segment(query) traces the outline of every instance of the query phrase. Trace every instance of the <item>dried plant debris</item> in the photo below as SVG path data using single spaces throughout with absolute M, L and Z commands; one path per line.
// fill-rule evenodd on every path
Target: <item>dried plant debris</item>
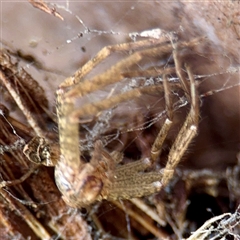
M 43 135 L 42 130 L 38 127 L 39 123 L 43 129 L 46 125 L 44 122 L 44 115 L 46 115 L 48 107 L 48 100 L 47 100 L 43 89 L 22 67 L 18 67 L 17 62 L 13 63 L 7 51 L 1 50 L 0 55 L 0 82 L 2 89 L 3 95 L 7 103 L 17 104 L 17 105 L 25 116 L 30 124 L 34 129 L 36 133 L 41 136 Z
M 1 175 L 0 194 L 1 230 L 1 239 L 12 239 L 16 237 L 19 239 L 51 239 L 55 235 L 57 239 L 60 235 L 63 239 L 69 239 L 69 237 L 74 235 L 79 239 L 83 238 L 90 239 L 87 226 L 80 214 L 73 213 L 69 220 L 71 210 L 63 202 L 53 180 L 51 172 L 47 169 L 35 164 L 31 164 L 26 158 L 22 151 L 24 144 L 24 138 L 29 138 L 29 128 L 20 123 L 6 114 L 7 110 L 3 110 L 4 114 L 0 118 L 1 131 L 0 132 L 0 144 L 2 152 L 0 156 L 1 160 L 0 177 Z M 1 109 L 5 109 L 2 105 Z M 69 227 L 65 228 L 69 223 Z
M 225 213 L 221 215 L 212 218 L 208 220 L 197 230 L 186 240 L 197 240 L 212 239 L 216 240 L 217 239 L 239 239 L 240 235 L 239 236 L 240 230 L 240 205 L 234 213 Z
M 42 0 L 34 1 L 36 0 L 29 0 L 29 1 L 32 5 L 32 6 L 41 10 L 49 14 L 59 18 L 59 19 L 64 20 L 64 18 L 58 13 L 54 7 L 50 7 Z

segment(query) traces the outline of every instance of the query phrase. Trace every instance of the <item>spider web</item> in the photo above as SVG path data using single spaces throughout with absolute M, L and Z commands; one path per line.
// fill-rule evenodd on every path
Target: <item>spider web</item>
M 7 48 L 23 68 L 34 77 L 43 88 L 49 103 L 49 111 L 54 117 L 55 111 L 55 92 L 59 84 L 67 77 L 71 75 L 105 46 L 131 41 L 137 38 L 155 34 L 151 29 L 160 29 L 178 32 L 187 39 L 197 36 L 206 35 L 214 44 L 201 49 L 201 61 L 205 59 L 212 64 L 207 66 L 199 67 L 195 73 L 201 82 L 199 90 L 201 97 L 202 110 L 201 123 L 198 139 L 194 141 L 190 154 L 184 162 L 188 162 L 189 167 L 200 168 L 211 168 L 221 161 L 221 170 L 236 163 L 236 154 L 239 150 L 239 102 L 238 93 L 239 87 L 239 57 L 237 53 L 239 49 L 239 17 L 236 10 L 239 5 L 236 1 L 219 4 L 211 3 L 209 7 L 206 3 L 202 3 L 202 11 L 197 12 L 198 3 L 189 3 L 152 1 L 146 2 L 133 1 L 117 2 L 106 2 L 96 1 L 80 2 L 62 1 L 49 3 L 49 7 L 55 9 L 65 21 L 32 7 L 28 2 L 22 1 L 15 2 L 1 1 L 1 40 L 2 48 Z M 148 146 L 148 140 L 142 140 L 141 135 L 151 129 L 150 133 L 156 133 L 154 126 L 160 127 L 166 116 L 163 94 L 160 98 L 139 103 L 133 101 L 122 104 L 118 108 L 103 112 L 94 124 L 82 124 L 84 137 L 81 143 L 86 151 L 91 150 L 95 139 L 101 135 L 105 145 L 118 143 L 120 150 L 130 149 L 126 154 L 131 150 L 131 144 L 136 141 L 144 154 Z M 181 124 L 188 110 L 188 103 L 180 92 L 172 92 L 175 97 L 174 113 Z M 128 89 L 135 87 L 136 83 L 132 80 L 115 85 L 87 97 L 84 101 L 107 97 L 111 90 Z M 26 121 L 21 112 L 15 105 L 4 98 L 3 94 L 6 90 L 2 87 L 0 101 L 10 109 L 11 115 L 24 123 Z M 88 75 L 89 78 L 98 73 L 107 69 L 113 63 L 118 61 L 120 56 L 116 54 L 105 61 Z M 175 127 L 170 134 L 169 141 L 165 147 L 167 153 L 179 129 L 180 125 Z M 126 222 L 120 226 L 126 225 L 126 238 L 132 236 L 131 221 L 126 213 Z M 118 113 L 124 109 L 126 115 L 130 115 L 130 120 L 120 119 L 115 124 Z M 5 152 L 16 148 L 16 141 L 11 144 L 2 146 L 0 151 Z M 107 205 L 101 214 L 111 218 L 107 213 L 112 211 L 114 213 L 115 206 Z M 132 135 L 126 146 L 120 135 L 127 135 Z M 47 130 L 57 132 L 57 125 L 49 125 Z M 64 232 L 72 220 L 71 216 L 61 231 Z M 138 114 L 142 115 L 143 121 L 137 121 L 135 117 Z M 203 159 L 211 159 L 210 164 L 206 163 Z M 176 230 L 175 234 L 182 237 L 180 231 Z M 97 237 L 97 231 L 94 226 L 92 230 Z M 146 84 L 151 84 L 152 79 L 147 79 Z M 135 160 L 142 156 L 139 152 L 135 158 Z M 67 209 L 63 214 L 70 215 Z M 111 125 L 113 118 L 115 126 Z M 149 133 L 144 138 L 149 139 Z M 134 159 L 131 153 L 128 157 Z M 111 127 L 115 130 L 111 133 Z M 125 205 L 123 209 L 127 213 Z M 53 239 L 59 239 L 60 235 Z M 180 113 L 183 108 L 184 114 Z M 5 121 L 9 126 L 14 127 Z M 18 136 L 18 132 L 13 133 Z

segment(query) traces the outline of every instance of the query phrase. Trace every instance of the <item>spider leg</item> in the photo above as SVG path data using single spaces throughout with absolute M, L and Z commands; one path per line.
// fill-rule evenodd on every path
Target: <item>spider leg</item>
M 163 75 L 163 82 L 165 101 L 167 116 L 167 117 L 157 137 L 156 138 L 154 143 L 151 149 L 151 158 L 152 164 L 156 162 L 157 158 L 159 157 L 161 153 L 162 145 L 165 139 L 172 124 L 173 115 L 172 110 L 172 103 L 170 95 L 169 84 L 169 82 L 166 76 L 167 75 Z
M 100 50 L 94 58 L 90 60 L 82 67 L 78 70 L 77 70 L 73 76 L 66 79 L 65 80 L 60 86 L 61 87 L 68 87 L 73 85 L 82 81 L 85 76 L 100 63 L 108 57 L 113 53 L 116 52 L 121 53 L 119 52 L 138 51 L 144 48 L 149 48 L 157 44 L 159 44 L 163 43 L 168 40 L 169 40 L 167 35 L 162 35 L 162 38 L 156 39 L 149 39 L 136 42 L 132 42 L 119 44 L 115 45 L 107 46 Z
M 92 115 L 96 115 L 100 112 L 104 110 L 109 109 L 113 107 L 122 102 L 124 102 L 128 100 L 135 99 L 139 97 L 144 94 L 156 93 L 154 92 L 159 91 L 160 91 L 164 90 L 162 85 L 157 85 L 155 86 L 150 86 L 138 88 L 116 95 L 110 98 L 104 99 L 100 101 L 92 103 L 87 104 L 73 112 L 70 117 L 71 118 L 71 122 L 78 122 L 79 117 L 84 116 Z
M 170 151 L 168 156 L 168 160 L 165 168 L 164 169 L 162 181 L 163 185 L 166 185 L 172 177 L 174 172 L 174 170 L 181 159 L 183 155 L 194 136 L 196 136 L 197 132 L 198 121 L 199 115 L 198 96 L 196 90 L 195 82 L 194 77 L 188 65 L 185 65 L 190 81 L 190 89 L 191 103 L 191 107 L 187 117 Z M 174 61 L 177 61 L 176 57 Z
M 64 102 L 64 92 L 62 89 L 58 89 L 57 92 L 57 111 L 58 119 L 59 137 L 59 141 L 61 149 L 61 160 L 74 169 L 78 169 L 80 165 L 80 158 L 81 154 L 79 146 L 79 124 L 75 123 L 76 124 L 72 124 L 69 120 L 69 116 L 73 111 L 74 113 L 74 105 L 73 101 Z
M 89 80 L 85 80 L 81 82 L 76 85 L 65 94 L 66 99 L 70 98 L 75 99 L 103 88 L 108 85 L 116 83 L 120 81 L 124 78 L 123 73 L 127 70 L 132 68 L 142 61 L 142 59 L 150 57 L 151 58 L 157 58 L 155 57 L 161 58 L 169 54 L 172 50 L 172 46 L 169 42 L 168 44 L 147 49 L 136 52 L 123 59 L 114 65 L 108 70 L 102 73 L 97 75 Z
M 156 42 L 152 41 L 152 45 L 153 47 L 138 51 L 130 55 L 126 58 L 120 61 L 114 65 L 108 70 L 96 76 L 91 79 L 87 79 L 83 81 L 79 80 L 73 81 L 79 84 L 74 85 L 66 84 L 60 85 L 60 88 L 64 88 L 67 86 L 73 86 L 73 88 L 68 91 L 65 95 L 66 102 L 69 99 L 75 99 L 83 96 L 87 94 L 95 91 L 101 89 L 106 86 L 121 81 L 122 77 L 122 73 L 126 71 L 126 65 L 128 69 L 129 69 L 139 63 L 142 59 L 150 57 L 151 58 L 163 58 L 168 55 L 172 52 L 172 43 L 160 44 L 163 42 L 158 39 L 158 42 L 155 38 Z M 198 44 L 201 39 L 197 38 L 189 42 L 182 42 L 178 44 L 178 50 L 186 47 L 192 47 Z M 110 54 L 107 54 L 103 59 L 101 56 L 101 61 L 106 58 Z M 138 45 L 138 41 L 130 44 Z M 95 61 L 99 62 L 93 58 L 90 62 Z M 71 80 L 67 80 L 67 82 L 71 82 Z M 76 78 L 74 76 L 70 78 Z M 78 75 L 76 79 L 79 79 Z

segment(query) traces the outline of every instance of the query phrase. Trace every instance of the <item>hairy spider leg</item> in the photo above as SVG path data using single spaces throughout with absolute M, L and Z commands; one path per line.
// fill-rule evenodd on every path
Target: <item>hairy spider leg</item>
M 163 172 L 163 177 L 162 181 L 163 185 L 167 185 L 170 180 L 173 176 L 174 170 L 184 154 L 192 139 L 196 136 L 199 116 L 199 108 L 198 97 L 195 84 L 195 80 L 190 68 L 186 63 L 185 66 L 190 82 L 190 92 L 191 100 L 190 104 L 191 104 L 190 110 L 186 119 L 181 129 L 180 130 L 178 135 L 170 151 L 168 156 L 168 160 Z M 177 56 L 177 54 L 174 54 L 174 62 L 178 61 Z M 177 73 L 178 73 L 183 70 L 179 69 L 178 68 Z M 180 69 L 180 64 L 176 66 Z M 182 82 L 182 79 L 180 75 L 179 77 Z

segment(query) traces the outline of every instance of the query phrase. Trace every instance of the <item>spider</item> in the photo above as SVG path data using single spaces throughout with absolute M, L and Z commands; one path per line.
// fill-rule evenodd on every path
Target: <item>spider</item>
M 198 95 L 196 89 L 196 83 L 189 64 L 182 61 L 179 53 L 185 49 L 190 48 L 199 44 L 199 38 L 188 42 L 178 41 L 169 35 L 164 35 L 157 38 L 150 37 L 142 40 L 105 47 L 93 58 L 60 85 L 56 93 L 58 124 L 59 130 L 60 156 L 57 156 L 55 149 L 41 136 L 36 137 L 25 146 L 24 152 L 31 161 L 42 162 L 50 166 L 55 158 L 59 158 L 55 167 L 55 180 L 65 202 L 72 207 L 79 208 L 91 205 L 97 201 L 106 200 L 128 199 L 150 195 L 158 191 L 170 181 L 178 164 L 191 141 L 197 133 L 199 113 Z M 160 92 L 164 92 L 167 117 L 153 144 L 148 158 L 144 158 L 124 165 L 119 164 L 122 160 L 123 154 L 117 151 L 109 152 L 105 149 L 101 140 L 95 142 L 94 149 L 89 162 L 84 162 L 79 144 L 79 118 L 87 116 L 95 116 L 105 110 L 110 109 L 123 102 L 140 97 L 145 94 Z M 173 109 L 171 97 L 171 88 L 182 88 L 190 104 L 190 110 L 170 150 L 165 168 L 157 172 L 145 171 L 154 165 L 161 152 L 162 145 L 173 122 Z M 128 75 L 135 76 L 148 76 L 157 77 L 162 81 L 149 86 L 141 85 L 128 91 L 119 93 L 104 99 L 78 107 L 76 103 L 78 99 L 112 84 L 122 81 Z M 119 61 L 109 69 L 89 79 L 84 77 L 101 62 L 115 52 L 130 53 L 127 57 Z M 165 58 L 172 56 L 175 67 L 162 66 L 135 71 L 130 71 L 146 57 Z M 176 75 L 179 80 L 175 83 L 169 80 L 169 75 Z

